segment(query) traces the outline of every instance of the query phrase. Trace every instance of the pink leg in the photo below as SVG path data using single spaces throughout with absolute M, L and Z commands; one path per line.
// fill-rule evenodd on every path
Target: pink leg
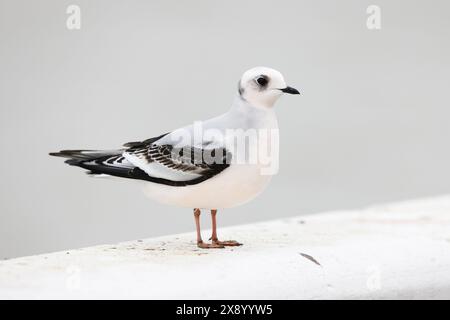
M 218 210 L 215 209 L 211 210 L 212 226 L 212 234 L 211 239 L 213 244 L 218 244 L 224 246 L 241 246 L 242 244 L 234 240 L 220 241 L 218 240 L 217 231 L 217 224 L 216 219 L 217 211 Z
M 199 208 L 195 208 L 194 211 L 194 215 L 196 227 L 197 237 L 197 246 L 200 248 L 206 249 L 213 248 L 224 248 L 224 245 L 223 245 L 216 243 L 208 244 L 203 242 L 201 235 L 200 226 L 200 216 L 201 212 Z

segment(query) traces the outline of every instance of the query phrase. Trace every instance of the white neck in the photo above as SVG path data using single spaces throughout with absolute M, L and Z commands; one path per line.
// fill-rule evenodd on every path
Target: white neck
M 231 108 L 229 112 L 234 118 L 238 118 L 248 123 L 248 127 L 265 128 L 278 128 L 276 114 L 273 108 L 269 108 L 257 107 L 251 104 L 245 100 L 238 94 L 235 98 Z

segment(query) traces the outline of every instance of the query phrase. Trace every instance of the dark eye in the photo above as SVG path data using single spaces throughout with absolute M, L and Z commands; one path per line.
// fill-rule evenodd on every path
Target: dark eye
M 267 85 L 268 84 L 268 80 L 267 77 L 263 76 L 260 76 L 254 80 L 258 83 L 257 84 L 263 87 Z

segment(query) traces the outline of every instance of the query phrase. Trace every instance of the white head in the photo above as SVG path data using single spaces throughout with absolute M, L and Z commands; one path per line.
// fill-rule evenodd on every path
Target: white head
M 238 88 L 241 98 L 248 102 L 255 107 L 270 108 L 274 105 L 275 101 L 284 93 L 295 94 L 299 94 L 298 90 L 291 87 L 287 86 L 285 81 L 281 73 L 273 69 L 265 67 L 255 67 L 245 72 L 238 84 Z

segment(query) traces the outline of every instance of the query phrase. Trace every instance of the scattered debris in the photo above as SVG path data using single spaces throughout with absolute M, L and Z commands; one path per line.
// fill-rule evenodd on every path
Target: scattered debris
M 316 265 L 321 266 L 321 264 L 313 257 L 309 255 L 304 253 L 300 253 L 300 255 L 316 264 Z

